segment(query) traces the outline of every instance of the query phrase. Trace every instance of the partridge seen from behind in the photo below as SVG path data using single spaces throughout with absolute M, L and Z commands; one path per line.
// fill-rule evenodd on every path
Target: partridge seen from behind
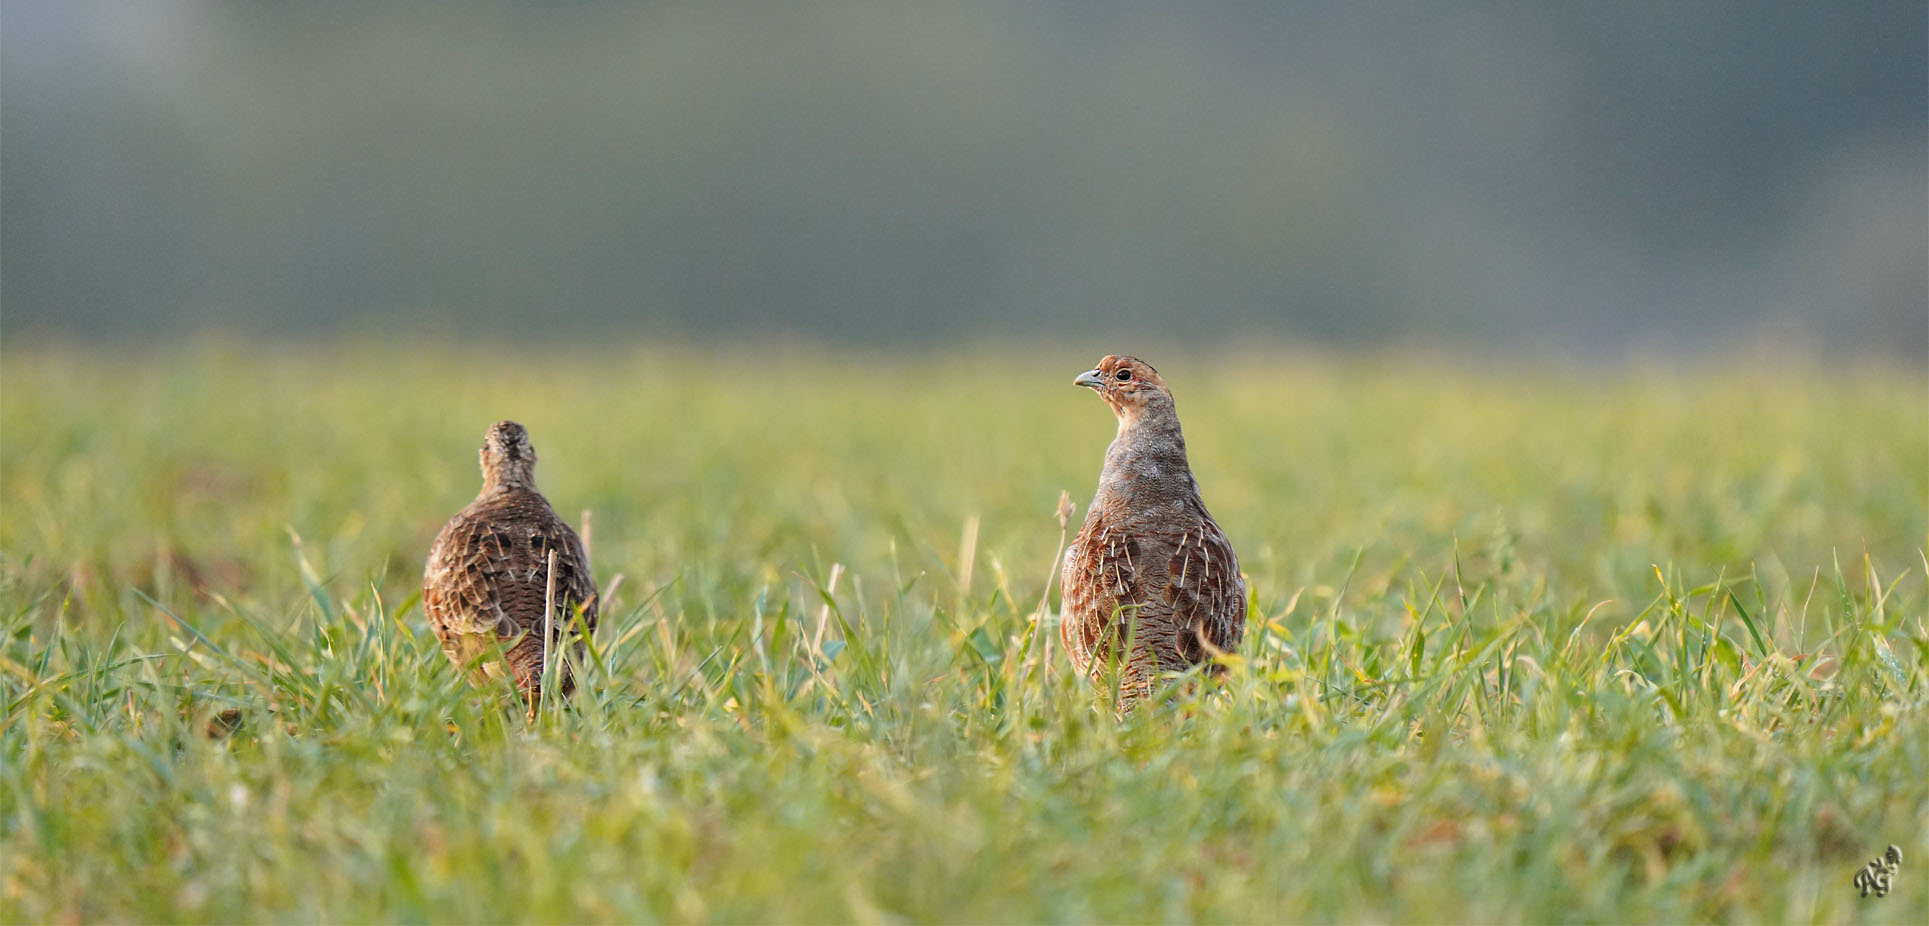
M 1117 663 L 1121 713 L 1150 692 L 1161 673 L 1183 671 L 1237 648 L 1243 636 L 1247 607 L 1245 586 L 1232 545 L 1205 508 L 1190 468 L 1173 396 L 1154 368 L 1135 357 L 1111 355 L 1073 382 L 1094 389 L 1118 417 L 1118 433 L 1108 448 L 1095 496 L 1078 533 L 1067 549 L 1062 575 L 1061 635 L 1076 670 L 1100 683 L 1109 682 L 1113 664 Z M 1129 638 L 1131 650 L 1119 652 Z
M 508 673 L 532 710 L 538 701 L 545 658 L 561 659 L 564 641 L 576 638 L 576 614 L 580 607 L 584 627 L 595 628 L 598 598 L 588 557 L 578 534 L 556 514 L 533 480 L 536 455 L 525 428 L 511 420 L 490 427 L 480 453 L 483 487 L 477 498 L 445 524 L 430 550 L 424 574 L 424 609 L 449 658 L 460 668 L 476 667 L 478 682 Z M 566 659 L 558 668 L 557 690 L 567 696 L 575 685 Z M 553 604 L 548 601 L 550 551 L 555 552 Z M 546 603 L 550 608 L 548 646 L 544 641 Z M 508 665 L 493 657 L 500 646 Z

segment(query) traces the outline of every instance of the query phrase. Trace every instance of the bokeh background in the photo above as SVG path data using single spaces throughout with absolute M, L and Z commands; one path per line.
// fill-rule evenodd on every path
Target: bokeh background
M 1746 2 L 1219 4 L 566 3 L 362 4 L 8 0 L 0 6 L 0 332 L 11 342 L 147 339 L 218 332 L 275 338 L 396 331 L 507 338 L 786 338 L 888 347 L 969 341 L 1173 339 L 1206 345 L 1269 339 L 1346 348 L 1386 345 L 1539 356 L 1699 355 L 1753 344 L 1920 364 L 1929 350 L 1928 12 L 1921 2 Z

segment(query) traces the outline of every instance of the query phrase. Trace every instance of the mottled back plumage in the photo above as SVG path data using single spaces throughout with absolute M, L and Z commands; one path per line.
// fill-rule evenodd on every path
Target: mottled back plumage
M 484 484 L 479 496 L 446 524 L 431 548 L 424 574 L 424 609 L 450 660 L 465 668 L 475 663 L 482 678 L 509 673 L 532 707 L 537 700 L 543 668 L 545 605 L 549 580 L 548 553 L 555 550 L 554 601 L 548 650 L 551 659 L 561 659 L 565 640 L 575 640 L 576 611 L 580 606 L 584 624 L 593 630 L 597 616 L 597 596 L 588 556 L 577 533 L 557 515 L 534 484 L 535 453 L 524 427 L 507 420 L 490 427 L 480 454 Z M 559 690 L 567 696 L 575 685 L 566 660 L 558 668 Z M 506 655 L 507 666 L 492 657 L 498 646 Z
M 1189 467 L 1183 435 L 1170 391 L 1152 366 L 1130 356 L 1108 356 L 1073 382 L 1095 389 L 1117 416 L 1120 430 L 1107 450 L 1096 494 L 1078 534 L 1067 549 L 1062 578 L 1061 635 L 1077 671 L 1097 680 L 1106 680 L 1116 660 L 1120 674 L 1120 711 L 1127 710 L 1150 691 L 1161 673 L 1182 671 L 1210 660 L 1215 653 L 1235 652 L 1243 636 L 1246 616 L 1245 586 L 1232 545 L 1206 510 Z M 1129 636 L 1132 648 L 1122 654 L 1118 648 Z

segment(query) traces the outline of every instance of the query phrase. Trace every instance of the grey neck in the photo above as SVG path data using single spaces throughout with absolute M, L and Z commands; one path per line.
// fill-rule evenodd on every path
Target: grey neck
M 1099 485 L 1099 498 L 1121 496 L 1143 503 L 1158 503 L 1195 497 L 1197 487 L 1189 468 L 1184 438 L 1176 411 L 1169 396 L 1155 396 L 1135 414 L 1121 417 L 1119 431 L 1107 451 Z

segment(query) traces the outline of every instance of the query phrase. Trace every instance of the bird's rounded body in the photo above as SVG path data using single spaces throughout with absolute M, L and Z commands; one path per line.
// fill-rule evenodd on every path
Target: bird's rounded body
M 482 493 L 444 526 L 431 548 L 424 572 L 424 611 L 450 659 L 460 668 L 474 667 L 479 681 L 507 675 L 533 706 L 539 694 L 545 658 L 560 659 L 566 641 L 576 639 L 579 609 L 584 630 L 595 628 L 598 600 L 588 557 L 577 533 L 558 516 L 533 484 L 534 452 L 521 425 L 503 421 L 491 428 L 482 452 L 485 479 Z M 575 685 L 566 660 L 556 674 L 558 690 L 567 696 Z M 553 601 L 550 561 L 554 552 Z
M 1119 432 L 1107 451 L 1096 494 L 1078 533 L 1068 547 L 1062 573 L 1061 635 L 1076 671 L 1101 682 L 1109 680 L 1116 664 L 1121 712 L 1148 694 L 1161 674 L 1187 670 L 1236 649 L 1243 637 L 1246 613 L 1245 585 L 1231 544 L 1204 506 L 1190 468 L 1172 396 L 1153 368 L 1136 358 L 1109 356 L 1075 382 L 1096 389 L 1119 417 Z

